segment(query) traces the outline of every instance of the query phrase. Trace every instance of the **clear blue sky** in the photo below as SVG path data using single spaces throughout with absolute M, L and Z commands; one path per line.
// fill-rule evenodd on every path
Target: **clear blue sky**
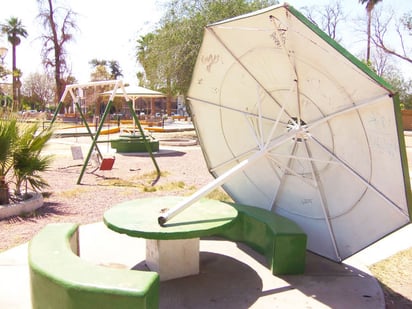
M 111 1 L 108 6 L 107 2 L 97 2 L 82 0 L 65 0 L 68 6 L 78 13 L 77 22 L 80 29 L 76 36 L 76 41 L 69 46 L 68 50 L 73 73 L 80 82 L 85 82 L 89 80 L 91 69 L 88 62 L 92 59 L 118 60 L 123 71 L 125 81 L 131 83 L 137 82 L 134 75 L 138 68 L 135 62 L 135 39 L 151 30 L 162 15 L 161 1 L 155 0 L 138 1 L 132 0 L 123 0 Z M 32 72 L 38 71 L 42 72 L 40 53 L 41 46 L 40 41 L 36 39 L 41 31 L 35 18 L 38 13 L 37 0 L 8 0 L 7 5 L 3 5 L 0 11 L 0 21 L 3 22 L 11 16 L 15 16 L 21 19 L 29 32 L 29 37 L 23 40 L 17 51 L 17 65 L 24 73 L 23 78 Z M 363 37 L 359 34 L 353 34 L 352 28 L 347 30 L 349 34 L 341 44 L 353 53 L 360 53 Z M 365 14 L 364 6 L 360 5 L 358 0 L 341 0 L 345 12 L 354 19 Z M 378 6 L 391 7 L 399 12 L 405 12 L 412 9 L 411 0 L 383 0 Z M 288 3 L 299 9 L 304 6 L 321 5 L 329 3 L 335 0 L 289 0 Z M 403 62 L 403 66 L 407 71 L 412 72 L 412 66 Z M 5 60 L 11 67 L 11 51 Z M 0 37 L 0 45 L 9 47 L 4 38 L 2 42 Z

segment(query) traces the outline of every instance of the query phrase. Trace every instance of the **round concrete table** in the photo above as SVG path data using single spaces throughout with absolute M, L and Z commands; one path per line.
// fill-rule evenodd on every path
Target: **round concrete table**
M 161 213 L 173 208 L 185 199 L 182 197 L 158 197 L 133 200 L 116 205 L 104 213 L 104 222 L 111 230 L 131 236 L 146 238 L 146 264 L 150 269 L 159 273 L 161 281 L 182 277 L 199 273 L 199 237 L 208 236 L 215 234 L 224 229 L 228 228 L 238 215 L 237 210 L 226 203 L 214 200 L 203 199 L 198 201 L 171 219 L 163 226 L 158 225 L 158 218 Z

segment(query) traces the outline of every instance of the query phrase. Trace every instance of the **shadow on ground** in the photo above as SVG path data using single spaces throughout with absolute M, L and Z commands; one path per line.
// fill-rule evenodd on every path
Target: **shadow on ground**
M 262 281 L 258 274 L 249 266 L 237 260 L 227 256 L 215 253 L 205 252 L 200 252 L 200 275 L 192 276 L 166 281 L 160 283 L 160 303 L 159 308 L 194 308 L 201 309 L 218 308 L 227 309 L 232 308 L 243 309 L 250 308 L 253 303 L 262 295 Z M 148 270 L 143 261 L 132 268 L 138 270 Z
M 412 300 L 409 299 L 398 293 L 394 291 L 386 285 L 379 281 L 385 295 L 385 299 L 386 309 L 408 309 L 412 308 Z

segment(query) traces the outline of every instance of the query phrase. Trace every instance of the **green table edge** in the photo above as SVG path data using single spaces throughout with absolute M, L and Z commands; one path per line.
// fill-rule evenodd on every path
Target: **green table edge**
M 230 204 L 222 201 L 214 200 L 204 198 L 200 201 L 207 201 L 213 203 L 219 203 L 226 207 L 230 207 L 235 214 L 232 218 L 222 218 L 222 221 L 228 221 L 220 225 L 209 228 L 205 228 L 189 231 L 178 231 L 170 232 L 166 229 L 174 223 L 166 223 L 164 227 L 163 226 L 164 231 L 155 232 L 131 230 L 129 229 L 120 227 L 107 220 L 106 216 L 112 209 L 112 208 L 121 207 L 134 201 L 145 202 L 150 202 L 156 199 L 171 199 L 178 201 L 185 199 L 182 197 L 178 197 L 172 196 L 170 197 L 160 197 L 136 199 L 118 204 L 114 206 L 105 212 L 103 216 L 103 221 L 106 226 L 113 231 L 133 237 L 137 237 L 146 239 L 167 240 L 188 239 L 212 236 L 229 228 L 236 222 L 239 216 L 237 209 Z M 157 217 L 156 220 L 156 225 L 157 224 Z M 176 217 L 180 215 L 179 213 Z

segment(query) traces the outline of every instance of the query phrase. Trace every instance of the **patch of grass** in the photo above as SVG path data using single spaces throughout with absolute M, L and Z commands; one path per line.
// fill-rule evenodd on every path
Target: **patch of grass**
M 139 175 L 137 175 L 131 178 L 129 178 L 133 181 L 143 180 L 152 181 L 152 180 L 157 178 L 157 171 L 154 171 L 146 173 Z M 160 173 L 160 177 L 167 177 L 170 173 L 166 171 L 161 171 Z
M 375 276 L 376 277 L 383 282 L 388 282 L 396 278 L 403 278 L 410 281 L 412 287 L 412 279 L 409 275 L 412 268 L 412 248 L 406 250 L 399 252 L 391 257 L 372 265 L 370 269 Z
M 199 189 L 195 186 L 193 185 L 189 187 L 188 187 L 185 195 L 191 195 L 197 191 Z
M 177 182 L 172 182 L 164 184 L 159 186 L 159 189 L 166 191 L 171 191 L 176 190 L 185 189 L 186 185 L 183 181 L 175 181 Z
M 223 201 L 228 202 L 233 202 L 232 198 L 222 189 L 220 188 L 218 188 L 214 190 L 207 195 L 206 198 L 211 199 Z
M 144 186 L 143 189 L 144 192 L 148 192 L 165 191 L 172 191 L 181 190 L 185 189 L 186 185 L 183 181 L 176 181 L 178 182 L 173 182 L 167 183 L 157 186 Z
M 90 191 L 86 188 L 78 188 L 70 190 L 69 190 L 58 193 L 63 197 L 70 198 L 74 198 L 80 194 L 80 193 L 84 193 L 88 191 Z
M 138 187 L 142 186 L 140 184 L 130 180 L 128 180 L 117 178 L 108 178 L 99 182 L 99 185 L 106 186 L 110 186 L 129 187 Z
M 147 185 L 149 186 L 142 186 L 142 191 L 147 193 L 154 192 L 158 191 L 158 190 L 155 186 L 151 186 Z
M 406 295 L 412 295 L 412 278 L 411 274 L 412 266 L 412 248 L 409 248 L 394 255 L 371 266 L 370 269 L 375 278 L 379 280 L 385 295 L 386 304 L 388 308 L 405 308 L 401 306 L 412 306 L 412 299 L 408 299 Z
M 145 192 L 154 192 L 158 189 L 153 188 L 152 184 L 153 180 L 157 178 L 157 174 L 156 170 L 151 172 L 142 174 L 143 175 L 136 175 L 131 177 L 127 179 L 115 178 L 107 178 L 99 182 L 99 185 L 105 186 L 109 186 L 130 187 L 141 188 Z M 166 172 L 161 172 L 161 177 L 165 177 L 170 173 Z

